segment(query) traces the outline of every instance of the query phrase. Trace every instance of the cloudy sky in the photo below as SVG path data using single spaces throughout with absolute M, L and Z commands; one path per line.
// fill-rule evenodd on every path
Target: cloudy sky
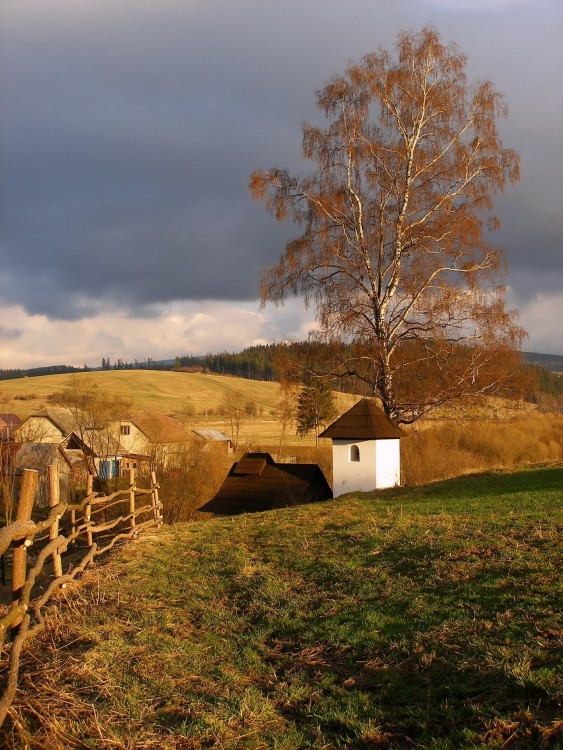
M 510 265 L 509 296 L 530 336 L 524 349 L 563 354 L 562 198 L 563 194 L 563 2 L 557 0 L 183 0 L 3 0 L 0 15 L 0 367 L 31 367 L 46 364 L 100 365 L 102 357 L 132 361 L 222 350 L 235 351 L 254 343 L 306 336 L 313 318 L 296 299 L 281 309 L 258 307 L 259 270 L 278 259 L 295 227 L 277 225 L 260 203 L 253 203 L 246 188 L 251 170 L 273 166 L 301 170 L 301 122 L 324 123 L 315 106 L 314 92 L 333 74 L 381 45 L 392 49 L 398 31 L 433 23 L 445 41 L 455 41 L 469 58 L 469 79 L 492 79 L 509 106 L 509 118 L 501 123 L 504 144 L 521 152 L 522 179 L 496 203 L 503 227 L 494 240 L 503 247 Z

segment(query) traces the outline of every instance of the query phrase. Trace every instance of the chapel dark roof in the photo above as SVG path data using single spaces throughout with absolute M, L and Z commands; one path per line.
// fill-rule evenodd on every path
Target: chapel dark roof
M 354 440 L 365 439 L 386 439 L 399 438 L 404 435 L 402 430 L 393 424 L 373 399 L 364 398 L 341 416 L 320 434 L 319 437 L 337 439 L 350 439 Z
M 326 500 L 332 498 L 332 491 L 320 467 L 315 464 L 280 464 L 275 462 L 269 453 L 245 453 L 241 460 L 233 465 L 217 494 L 198 510 L 223 515 L 235 515 L 243 513 L 264 511 Z

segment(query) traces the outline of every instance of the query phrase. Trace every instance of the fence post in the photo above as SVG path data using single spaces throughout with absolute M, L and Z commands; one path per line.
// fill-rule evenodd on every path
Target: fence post
M 159 499 L 159 487 L 157 483 L 156 477 L 156 473 L 153 471 L 151 471 L 151 489 L 153 512 L 155 521 L 158 525 L 162 525 L 163 522 Z
M 49 493 L 49 506 L 51 509 L 59 504 L 60 500 L 59 467 L 55 465 L 48 465 L 48 471 Z M 61 555 L 58 549 L 52 553 L 54 577 L 58 577 L 62 575 L 62 568 Z M 49 535 L 51 541 L 59 536 L 59 516 L 57 515 L 52 524 L 49 530 Z
M 16 518 L 19 521 L 27 521 L 31 519 L 34 500 L 38 485 L 39 476 L 38 471 L 24 468 L 23 472 Z M 26 580 L 26 568 L 27 548 L 30 544 L 29 539 L 23 539 L 14 543 L 13 552 L 12 591 L 12 607 L 18 606 L 21 592 Z M 16 632 L 23 618 L 23 614 L 12 625 L 12 631 Z
M 93 542 L 91 527 L 91 511 L 92 507 L 91 502 L 87 502 L 85 506 L 84 512 L 84 516 L 87 527 L 86 532 L 87 540 L 87 544 L 90 548 Z M 92 494 L 93 490 L 93 477 L 89 472 L 87 476 L 86 493 L 87 497 Z
M 135 513 L 135 472 L 134 468 L 130 467 L 129 470 L 129 502 L 130 524 L 134 537 L 135 535 L 135 528 L 136 524 Z

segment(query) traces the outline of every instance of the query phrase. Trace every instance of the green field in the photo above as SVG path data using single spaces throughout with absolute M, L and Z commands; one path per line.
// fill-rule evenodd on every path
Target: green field
M 561 701 L 561 551 L 563 467 L 475 475 L 416 488 L 350 495 L 325 503 L 263 514 L 170 527 L 124 548 L 103 567 L 91 572 L 79 590 L 66 596 L 66 605 L 49 614 L 50 628 L 26 658 L 22 687 L 3 737 L 6 748 L 162 748 L 169 750 L 213 748 L 262 750 L 408 748 L 440 750 L 560 747 L 562 742 Z

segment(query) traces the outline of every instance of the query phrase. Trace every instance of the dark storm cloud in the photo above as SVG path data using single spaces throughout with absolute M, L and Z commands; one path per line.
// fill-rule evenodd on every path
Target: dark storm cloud
M 485 11 L 458 13 L 413 0 L 390 3 L 380 0 L 266 3 L 255 0 L 227 1 L 147 0 L 6 0 L 0 41 L 2 113 L 0 117 L 2 196 L 0 203 L 0 298 L 53 318 L 74 319 L 93 313 L 101 306 L 119 306 L 151 316 L 159 303 L 185 299 L 250 300 L 256 298 L 260 268 L 276 260 L 293 228 L 279 228 L 247 194 L 248 177 L 253 168 L 275 166 L 300 169 L 300 123 L 307 118 L 321 122 L 314 109 L 314 92 L 336 71 L 380 45 L 391 47 L 399 28 L 433 22 L 446 40 L 454 39 L 470 58 L 470 76 L 492 78 L 507 97 L 512 116 L 503 127 L 506 144 L 521 151 L 523 180 L 517 191 L 510 191 L 499 206 L 504 227 L 497 240 L 506 248 L 518 294 L 527 299 L 545 284 L 557 291 L 561 232 L 558 204 L 561 196 L 560 93 L 545 83 L 560 75 L 557 30 L 562 8 L 551 2 L 536 2 L 488 15 Z

